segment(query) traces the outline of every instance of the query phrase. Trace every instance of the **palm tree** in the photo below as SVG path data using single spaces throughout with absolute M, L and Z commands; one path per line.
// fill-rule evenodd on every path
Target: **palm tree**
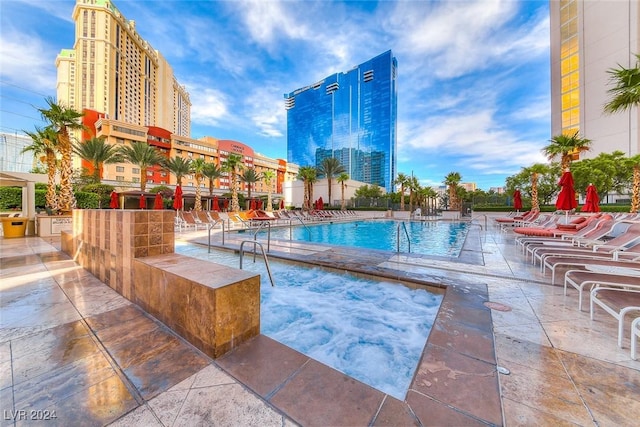
M 399 172 L 394 182 L 395 185 L 399 185 L 400 187 L 400 210 L 403 211 L 404 209 L 404 197 L 405 187 L 408 183 L 409 178 L 406 174 Z
M 177 184 L 178 186 L 182 186 L 182 180 L 184 176 L 190 173 L 191 169 L 191 159 L 186 159 L 180 156 L 176 156 L 166 161 L 165 166 L 168 170 L 176 176 Z
M 91 163 L 93 168 L 93 180 L 96 184 L 101 182 L 104 164 L 111 164 L 120 162 L 121 160 L 118 154 L 118 150 L 117 146 L 108 144 L 105 140 L 105 138 L 98 138 L 94 137 L 74 147 L 74 153 L 83 159 Z
M 633 173 L 633 181 L 632 191 L 631 206 L 630 213 L 637 213 L 640 208 L 640 154 L 635 156 L 631 157 L 626 160 L 627 164 L 632 167 Z
M 611 114 L 628 109 L 634 106 L 640 105 L 640 55 L 636 54 L 637 59 L 635 68 L 626 69 L 620 65 L 615 69 L 606 70 L 610 76 L 610 81 L 615 86 L 607 91 L 612 95 L 612 99 L 604 107 L 604 111 Z
M 549 140 L 550 144 L 542 148 L 542 152 L 549 158 L 550 162 L 560 155 L 561 161 L 561 168 L 563 172 L 568 169 L 575 154 L 579 155 L 580 152 L 588 151 L 592 142 L 591 140 L 584 138 L 580 138 L 577 130 L 573 135 L 569 136 L 564 134 L 554 136 Z
M 213 163 L 206 163 L 205 168 L 204 166 L 203 174 L 208 180 L 209 195 L 212 196 L 214 187 L 214 181 L 219 178 L 223 175 L 221 168 L 217 165 Z
M 454 211 L 460 209 L 457 193 L 457 187 L 461 180 L 461 175 L 457 172 L 451 172 L 445 176 L 445 184 L 448 188 L 449 202 L 450 204 L 449 209 Z
M 57 135 L 54 129 L 50 127 L 40 128 L 36 128 L 35 132 L 25 132 L 32 140 L 32 144 L 23 148 L 22 153 L 32 151 L 34 155 L 39 157 L 40 162 L 46 166 L 48 179 L 47 191 L 45 195 L 46 207 L 53 210 L 57 209 L 57 199 L 55 178 L 57 167 L 56 148 L 57 150 Z
M 140 167 L 140 187 L 142 192 L 146 192 L 147 174 L 147 169 L 152 166 L 160 165 L 164 165 L 165 161 L 165 158 L 158 150 L 144 142 L 135 141 L 129 146 L 120 146 L 117 153 L 126 161 Z
M 267 188 L 267 205 L 266 209 L 269 213 L 273 210 L 272 203 L 272 181 L 276 176 L 274 171 L 270 170 L 267 170 L 262 173 L 262 178 L 264 183 Z
M 431 187 L 428 187 L 424 188 L 424 193 L 426 198 L 428 202 L 428 211 L 430 212 L 434 212 L 435 210 L 436 205 L 436 201 L 438 197 L 438 194 L 436 190 L 435 190 Z
M 618 69 L 611 69 L 607 71 L 611 77 L 611 83 L 615 86 L 607 92 L 612 95 L 611 101 L 604 105 L 604 111 L 608 113 L 613 113 L 630 109 L 634 106 L 640 105 L 640 55 L 636 54 L 637 59 L 635 68 L 631 68 L 627 69 L 619 65 Z M 631 213 L 637 213 L 640 206 L 640 162 L 637 155 L 627 160 L 633 165 L 633 179 Z
M 531 211 L 540 211 L 539 200 L 538 187 L 538 183 L 539 175 L 547 172 L 548 168 L 544 165 L 540 164 L 535 164 L 530 167 L 525 169 L 531 176 Z
M 194 174 L 195 179 L 196 183 L 196 188 L 194 208 L 195 211 L 202 211 L 201 192 L 201 188 L 202 180 L 204 176 L 203 172 L 206 166 L 206 161 L 202 158 L 198 158 L 191 161 L 191 168 L 190 172 Z
M 413 211 L 414 199 L 415 194 L 419 191 L 421 186 L 420 186 L 418 178 L 412 175 L 408 180 L 408 186 L 410 194 L 409 195 L 409 211 Z
M 336 179 L 341 185 L 341 209 L 342 211 L 346 210 L 345 199 L 345 195 L 346 183 L 349 179 L 350 178 L 348 174 L 345 172 L 341 172 Z
M 70 131 L 85 129 L 80 120 L 83 114 L 72 109 L 56 103 L 50 96 L 46 100 L 48 108 L 38 109 L 43 119 L 48 122 L 57 134 L 57 149 L 61 156 L 60 163 L 60 193 L 58 199 L 58 209 L 64 212 L 69 212 L 75 207 L 76 202 L 72 186 L 72 180 L 73 171 L 72 158 L 73 146 L 71 140 Z
M 251 195 L 252 185 L 262 180 L 262 174 L 257 172 L 254 168 L 246 168 L 239 177 L 241 181 L 247 184 L 247 188 L 248 192 L 247 195 L 247 199 L 251 199 Z
M 231 153 L 225 161 L 223 165 L 222 170 L 229 174 L 229 184 L 231 188 L 232 192 L 231 210 L 235 212 L 240 211 L 238 197 L 237 178 L 238 170 L 244 168 L 243 163 L 243 157 L 239 155 Z
M 311 210 L 311 201 L 313 197 L 313 185 L 317 180 L 317 171 L 315 167 L 309 166 L 304 166 L 299 168 L 298 174 L 297 178 L 303 181 L 304 191 L 303 210 Z
M 328 200 L 330 207 L 332 203 L 332 180 L 334 176 L 341 173 L 346 172 L 346 170 L 337 158 L 330 157 L 323 159 L 321 163 L 317 169 L 318 174 L 327 178 L 328 190 Z

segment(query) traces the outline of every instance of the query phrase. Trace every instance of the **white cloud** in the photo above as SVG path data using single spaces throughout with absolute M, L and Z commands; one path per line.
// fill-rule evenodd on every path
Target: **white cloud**
M 433 116 L 424 122 L 403 131 L 410 131 L 402 137 L 403 144 L 399 147 L 403 153 L 403 159 L 410 156 L 414 157 L 419 153 L 440 153 L 444 155 L 455 155 L 458 159 L 459 164 L 469 169 L 481 171 L 511 169 L 516 166 L 546 161 L 540 151 L 540 141 L 528 141 L 520 137 L 511 130 L 496 123 L 493 116 L 494 112 L 487 110 L 480 110 L 457 115 Z
M 12 0 L 16 3 L 22 3 L 34 8 L 37 8 L 42 10 L 49 15 L 64 21 L 73 22 L 72 13 L 75 2 L 73 1 L 61 1 L 25 0 Z
M 56 52 L 39 37 L 26 33 L 21 33 L 6 28 L 1 31 L 0 50 L 0 56 L 2 60 L 2 66 L 0 70 L 0 76 L 11 83 L 36 91 L 46 92 L 56 87 L 56 70 L 53 64 Z
M 204 87 L 194 84 L 187 84 L 186 87 L 189 93 L 192 104 L 191 111 L 191 118 L 193 122 L 204 125 L 219 126 L 223 120 L 229 119 L 228 102 L 225 95 L 221 92 L 215 89 Z

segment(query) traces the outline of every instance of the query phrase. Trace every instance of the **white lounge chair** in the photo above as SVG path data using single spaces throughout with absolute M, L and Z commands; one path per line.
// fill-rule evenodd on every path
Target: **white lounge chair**
M 594 288 L 597 286 L 602 286 L 623 287 L 630 284 L 640 286 L 640 268 L 637 272 L 635 276 L 630 275 L 628 269 L 620 269 L 620 273 L 606 273 L 584 270 L 570 270 L 566 272 L 564 283 L 564 295 L 567 295 L 567 285 L 570 285 L 579 291 L 579 303 L 578 308 L 582 312 L 582 302 L 583 290 L 587 287 Z
M 624 336 L 624 326 L 625 316 L 630 313 L 637 312 L 640 314 L 640 286 L 630 285 L 626 285 L 624 288 L 620 287 L 611 287 L 603 286 L 592 289 L 590 295 L 590 316 L 593 321 L 596 305 L 602 308 L 618 321 L 618 345 L 621 349 Z
M 637 342 L 640 335 L 640 316 L 632 322 L 631 329 L 631 358 L 634 360 L 638 360 L 636 356 Z

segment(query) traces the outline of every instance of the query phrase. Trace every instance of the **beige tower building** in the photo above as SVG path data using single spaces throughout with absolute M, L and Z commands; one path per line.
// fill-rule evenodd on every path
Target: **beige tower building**
M 62 50 L 56 60 L 57 72 L 57 100 L 81 112 L 85 108 L 105 113 L 109 119 L 142 126 L 154 126 L 169 130 L 175 135 L 190 136 L 190 100 L 185 88 L 178 83 L 170 66 L 160 53 L 152 48 L 136 31 L 134 21 L 127 21 L 110 0 L 77 0 L 72 16 L 75 23 L 75 44 L 73 48 Z
M 592 158 L 603 152 L 608 153 L 618 150 L 630 156 L 640 154 L 639 121 L 639 110 L 636 106 L 630 110 L 610 115 L 603 113 L 603 107 L 611 98 L 607 92 L 611 87 L 607 70 L 621 66 L 628 68 L 636 66 L 635 54 L 640 53 L 640 9 L 638 0 L 550 0 L 551 54 L 552 135 L 569 134 L 579 131 L 580 135 L 593 141 L 591 152 L 586 152 L 586 157 Z

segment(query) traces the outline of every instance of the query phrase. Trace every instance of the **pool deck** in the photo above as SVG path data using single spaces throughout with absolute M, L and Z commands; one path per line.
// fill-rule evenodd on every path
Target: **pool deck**
M 523 260 L 513 243 L 513 234 L 500 232 L 482 217 L 475 222 L 459 260 L 295 243 L 272 241 L 270 256 L 405 281 L 419 287 L 428 284 L 446 289 L 445 297 L 405 401 L 394 399 L 262 335 L 219 359 L 212 360 L 85 271 L 60 250 L 60 239 L 35 237 L 0 239 L 0 425 L 77 425 L 168 426 L 193 425 L 320 426 L 343 425 L 533 425 L 636 426 L 640 417 L 640 362 L 630 359 L 628 332 L 622 350 L 616 346 L 617 325 L 613 318 L 600 311 L 592 322 L 588 312 L 577 310 L 577 292 L 571 289 L 566 297 L 560 287 Z M 176 233 L 176 239 L 206 244 L 207 231 Z M 226 248 L 236 248 L 247 233 L 225 240 Z M 507 369 L 508 374 L 498 373 L 497 366 Z

